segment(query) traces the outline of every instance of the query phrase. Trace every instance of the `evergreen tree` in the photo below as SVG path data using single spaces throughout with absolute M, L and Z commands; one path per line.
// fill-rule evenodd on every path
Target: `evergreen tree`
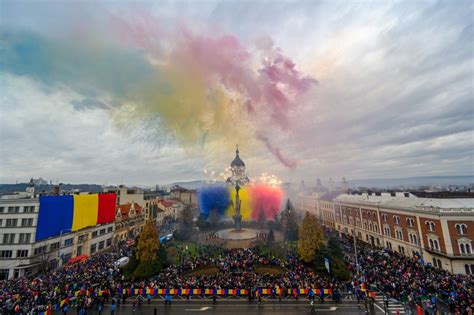
M 299 229 L 298 252 L 300 259 L 307 263 L 313 261 L 315 256 L 317 252 L 324 244 L 324 237 L 322 229 L 320 225 L 316 216 L 307 212 L 306 213 L 302 223 L 301 228 Z
M 178 240 L 189 240 L 193 237 L 194 231 L 194 221 L 193 223 L 194 215 L 191 206 L 185 206 L 183 210 L 181 212 L 178 220 L 179 222 L 176 235 Z
M 149 219 L 146 223 L 142 231 L 139 236 L 138 241 L 136 252 L 136 257 L 141 263 L 146 262 L 150 262 L 157 259 L 157 253 L 160 246 L 158 230 L 154 221 Z
M 263 208 L 260 208 L 258 216 L 258 220 L 257 221 L 260 226 L 261 227 L 263 228 L 265 226 L 266 222 L 266 216 L 264 211 Z
M 267 248 L 269 248 L 269 249 L 273 247 L 275 241 L 275 237 L 273 228 L 271 225 L 270 227 L 266 242 L 267 242 Z
M 285 239 L 289 241 L 294 241 L 298 239 L 298 227 L 296 213 L 289 199 L 288 198 L 287 203 L 285 209 L 282 211 L 281 216 L 281 223 L 285 235 Z

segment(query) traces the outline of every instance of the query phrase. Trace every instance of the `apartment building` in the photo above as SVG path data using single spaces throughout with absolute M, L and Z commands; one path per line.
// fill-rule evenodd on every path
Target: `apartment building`
M 336 194 L 332 196 L 326 194 L 310 202 L 306 195 L 303 210 L 314 204 L 312 211 L 322 219 L 323 224 L 345 234 L 356 235 L 358 239 L 362 240 L 374 246 L 388 248 L 406 255 L 421 255 L 425 263 L 456 273 L 474 274 L 474 257 L 472 240 L 474 240 L 474 199 L 470 198 L 456 199 L 449 199 L 419 198 L 409 193 L 368 193 L 352 195 L 348 194 Z M 303 203 L 299 197 L 297 203 Z

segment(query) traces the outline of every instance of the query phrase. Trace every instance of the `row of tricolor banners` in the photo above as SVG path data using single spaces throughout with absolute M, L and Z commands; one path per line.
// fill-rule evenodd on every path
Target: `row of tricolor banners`
M 122 289 L 122 294 L 127 296 L 140 295 L 201 295 L 203 291 L 205 295 L 214 295 L 214 291 L 216 295 L 247 295 L 250 291 L 247 289 L 171 289 L 149 288 L 144 289 Z M 285 293 L 288 295 L 308 295 L 310 288 L 302 289 L 304 288 L 294 289 L 285 289 L 275 288 L 275 294 L 277 295 Z M 258 291 L 261 295 L 272 295 L 272 288 L 259 288 Z M 75 292 L 75 296 L 83 295 L 90 296 L 92 293 L 86 290 L 82 291 L 80 290 Z M 332 294 L 332 289 L 323 289 L 326 296 Z M 99 296 L 103 296 L 106 291 L 93 292 Z M 321 291 L 320 289 L 312 289 L 315 294 L 319 295 Z
M 112 193 L 106 193 L 104 194 L 64 195 L 60 196 L 40 196 L 39 214 L 38 219 L 36 235 L 36 241 L 40 241 L 51 237 L 55 237 L 70 232 L 80 230 L 86 227 L 109 223 L 114 221 L 116 205 L 116 194 Z

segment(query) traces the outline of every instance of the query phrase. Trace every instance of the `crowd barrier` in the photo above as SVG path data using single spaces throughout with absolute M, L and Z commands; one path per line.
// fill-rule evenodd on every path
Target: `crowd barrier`
M 248 295 L 249 291 L 248 289 L 173 289 L 151 288 L 146 288 L 144 289 L 122 289 L 121 293 L 126 296 L 143 295 L 149 295 L 153 296 L 158 295 L 214 295 L 223 295 L 227 296 L 232 295 Z M 271 288 L 257 288 L 256 290 L 262 295 L 271 295 L 273 294 L 278 295 L 282 294 L 293 295 L 308 295 L 310 288 L 284 289 L 276 288 L 273 293 Z M 109 290 L 98 291 L 80 290 L 75 292 L 75 296 L 84 295 L 88 296 L 93 295 L 102 296 L 108 294 Z M 324 289 L 324 295 L 332 295 L 332 289 Z M 315 295 L 320 295 L 320 289 L 312 289 Z

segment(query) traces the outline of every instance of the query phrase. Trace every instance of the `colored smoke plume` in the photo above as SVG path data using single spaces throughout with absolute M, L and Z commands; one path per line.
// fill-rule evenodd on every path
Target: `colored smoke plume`
M 246 47 L 236 36 L 229 34 L 210 35 L 203 31 L 198 32 L 186 26 L 166 28 L 157 17 L 145 11 L 119 15 L 107 14 L 111 21 L 104 24 L 85 23 L 66 29 L 75 29 L 81 32 L 55 36 L 46 32 L 5 30 L 0 35 L 2 46 L 2 62 L 0 70 L 34 79 L 49 87 L 64 87 L 74 91 L 83 99 L 75 100 L 76 105 L 86 100 L 92 104 L 99 104 L 109 112 L 111 119 L 118 127 L 135 123 L 154 136 L 143 137 L 143 141 L 152 141 L 159 144 L 169 137 L 190 148 L 208 145 L 215 149 L 226 150 L 235 143 L 246 143 L 249 148 L 256 148 L 262 143 L 281 163 L 290 168 L 296 167 L 296 162 L 286 157 L 280 149 L 269 141 L 270 133 L 282 132 L 291 135 L 293 123 L 291 113 L 297 112 L 311 88 L 316 84 L 316 80 L 298 71 L 294 62 L 269 40 L 259 48 Z M 211 154 L 216 154 L 214 150 L 205 150 Z
M 279 212 L 284 193 L 281 188 L 263 184 L 242 187 L 239 191 L 239 197 L 241 204 L 241 211 L 242 219 L 248 221 L 253 220 L 257 220 L 261 209 L 263 209 L 265 216 L 268 220 L 273 220 Z M 198 201 L 201 213 L 207 218 L 214 208 L 219 216 L 232 217 L 235 213 L 235 198 L 236 194 L 234 188 L 217 185 L 209 185 L 198 190 Z
M 259 216 L 260 211 L 262 208 L 267 220 L 273 220 L 278 214 L 280 210 L 282 200 L 284 195 L 283 190 L 277 187 L 273 187 L 269 185 L 257 185 L 250 187 L 250 193 L 252 197 L 252 211 L 251 216 L 253 220 L 257 220 Z
M 197 194 L 199 207 L 201 212 L 206 218 L 210 215 L 212 211 L 216 211 L 216 212 L 219 217 L 225 214 L 226 210 L 229 206 L 230 200 L 228 191 L 227 187 L 219 185 L 209 185 L 211 186 L 206 186 L 199 189 Z

